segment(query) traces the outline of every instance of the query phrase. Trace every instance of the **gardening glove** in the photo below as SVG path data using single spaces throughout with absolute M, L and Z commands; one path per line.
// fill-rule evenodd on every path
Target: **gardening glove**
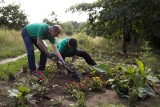
M 52 59 L 52 58 L 56 56 L 54 53 L 48 52 L 46 54 L 48 58 Z

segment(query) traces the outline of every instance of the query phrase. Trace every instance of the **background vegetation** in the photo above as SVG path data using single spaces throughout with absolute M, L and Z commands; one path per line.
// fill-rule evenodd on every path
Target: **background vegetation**
M 149 1 L 147 0 L 98 0 L 93 3 L 82 3 L 69 7 L 67 11 L 78 12 L 87 12 L 89 16 L 88 21 L 79 23 L 75 21 L 70 21 L 62 23 L 57 19 L 57 15 L 52 10 L 51 14 L 42 21 L 50 25 L 56 24 L 60 24 L 63 29 L 62 33 L 57 41 L 61 38 L 68 37 L 73 37 L 77 39 L 79 45 L 79 49 L 84 50 L 91 55 L 94 60 L 99 64 L 110 65 L 105 68 L 107 72 L 106 73 L 110 78 L 106 81 L 110 83 L 108 85 L 115 87 L 115 89 L 119 94 L 124 95 L 120 92 L 122 92 L 127 88 L 127 98 L 133 102 L 137 100 L 140 95 L 143 97 L 146 92 L 150 94 L 155 95 L 154 91 L 147 89 L 152 89 L 149 87 L 155 83 L 151 84 L 150 80 L 154 81 L 159 79 L 153 76 L 157 76 L 160 80 L 160 55 L 159 57 L 160 51 L 160 22 L 160 1 L 156 0 Z M 0 7 L 0 46 L 1 44 L 0 53 L 0 61 L 4 59 L 9 58 L 16 57 L 25 53 L 26 51 L 21 35 L 21 31 L 24 26 L 29 23 L 25 14 L 21 9 L 20 11 L 20 5 L 14 4 L 9 4 L 9 5 Z M 26 56 L 19 59 L 14 62 L 10 62 L 5 64 L 0 64 L 0 79 L 10 78 L 15 75 L 21 71 L 28 70 L 28 65 L 27 58 Z M 85 60 L 78 60 L 75 64 L 80 72 L 87 68 L 85 64 L 80 63 Z M 40 53 L 36 52 L 36 65 L 39 60 L 39 54 Z M 135 57 L 136 59 L 139 68 L 136 68 Z M 91 73 L 92 76 L 95 75 L 94 69 Z M 83 93 L 79 92 L 78 94 L 82 95 L 81 97 L 84 97 Z M 77 97 L 81 102 L 81 99 L 78 95 Z M 50 52 L 52 47 L 48 47 Z M 91 88 L 97 87 L 99 85 L 94 85 L 96 86 Z M 48 40 L 46 44 L 49 44 Z M 68 58 L 67 61 L 71 61 Z M 100 87 L 102 84 L 100 81 Z M 99 82 L 99 77 L 97 77 Z M 149 93 L 151 91 L 154 93 Z M 152 74 L 155 73 L 156 75 Z

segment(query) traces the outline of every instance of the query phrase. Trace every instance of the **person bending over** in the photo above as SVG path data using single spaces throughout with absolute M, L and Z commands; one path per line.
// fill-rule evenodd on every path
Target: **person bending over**
M 88 53 L 82 50 L 78 50 L 78 46 L 77 41 L 75 38 L 62 38 L 64 39 L 60 39 L 57 44 L 57 47 L 60 53 L 64 60 L 65 60 L 65 57 L 72 57 L 72 63 L 75 59 L 77 55 L 78 56 L 84 58 L 88 65 L 92 65 L 90 66 L 96 65 L 96 63 L 91 57 Z
M 55 37 L 59 37 L 57 36 L 61 33 L 62 29 L 60 25 L 56 25 L 50 26 L 48 24 L 42 23 L 32 23 L 34 24 L 29 24 L 24 27 L 21 34 L 25 45 L 26 46 L 27 54 L 28 59 L 29 67 L 31 73 L 36 72 L 35 58 L 34 51 L 34 44 L 40 51 L 40 60 L 38 70 L 44 70 L 46 65 L 47 57 L 50 58 L 54 57 L 56 55 L 63 64 L 65 63 L 60 53 L 59 52 L 55 43 L 56 43 L 56 41 Z M 49 52 L 47 48 L 43 42 L 42 40 L 49 40 L 52 45 L 53 51 L 54 52 Z

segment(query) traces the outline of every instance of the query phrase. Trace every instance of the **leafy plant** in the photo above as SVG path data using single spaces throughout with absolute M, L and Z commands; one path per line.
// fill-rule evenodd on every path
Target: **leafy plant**
M 80 91 L 81 88 L 80 87 L 81 85 L 74 82 L 68 81 L 70 82 L 67 82 L 65 86 L 65 90 L 64 90 L 66 94 L 68 94 L 72 96 L 74 96 L 74 94 L 75 92 L 73 91 L 78 90 Z
M 8 90 L 9 94 L 9 96 L 17 99 L 18 101 L 18 105 L 21 105 L 23 107 L 26 105 L 27 105 L 28 100 L 33 96 L 30 94 L 29 93 L 29 89 L 27 87 L 23 86 L 19 86 L 18 89 L 19 90 L 13 89 Z
M 104 72 L 113 71 L 111 72 L 110 73 L 110 78 L 106 83 L 116 90 L 117 94 L 121 97 L 126 98 L 130 100 L 130 105 L 139 99 L 137 98 L 144 99 L 149 96 L 155 96 L 155 92 L 153 88 L 154 85 L 158 82 L 160 82 L 160 81 L 153 72 L 149 68 L 145 67 L 143 63 L 140 60 L 136 59 L 137 66 L 133 65 L 123 66 L 116 66 L 114 70 L 107 70 L 109 69 L 103 66 L 98 66 L 97 70 L 101 71 L 103 70 Z M 113 81 L 108 81 L 111 80 Z
M 78 107 L 87 107 L 86 102 L 85 94 L 81 91 L 77 91 L 76 93 L 75 91 L 75 96 L 77 100 Z
M 91 88 L 91 90 L 96 91 L 98 91 L 102 89 L 103 84 L 102 80 L 98 77 L 92 77 L 90 84 Z
M 84 92 L 81 91 L 81 84 L 79 83 L 72 82 L 68 81 L 70 82 L 66 83 L 65 88 L 65 93 L 71 96 L 71 97 L 76 99 L 77 101 L 77 103 L 78 107 L 86 107 L 86 101 Z

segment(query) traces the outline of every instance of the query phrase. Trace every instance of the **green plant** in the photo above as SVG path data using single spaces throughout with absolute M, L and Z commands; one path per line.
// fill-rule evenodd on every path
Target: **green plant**
M 52 104 L 52 106 L 54 106 L 58 107 L 62 105 L 62 101 L 63 97 L 58 97 L 60 98 L 53 100 L 55 99 L 52 99 L 50 100 Z
M 131 104 L 137 100 L 139 98 L 143 99 L 147 97 L 149 95 L 155 96 L 155 91 L 153 89 L 153 85 L 154 87 L 155 83 L 159 82 L 159 80 L 149 68 L 145 68 L 143 63 L 140 60 L 136 59 L 135 59 L 137 63 L 138 67 L 136 66 L 128 66 L 128 68 L 122 67 L 120 67 L 124 75 L 120 77 L 120 76 L 116 78 L 115 83 L 115 88 L 117 92 L 121 93 L 122 96 L 126 96 L 126 98 L 129 98 Z M 125 90 L 127 91 L 126 93 L 121 90 Z
M 47 64 L 45 69 L 44 74 L 47 78 L 48 77 L 55 71 L 56 71 L 56 65 Z
M 117 94 L 121 97 L 126 98 L 130 100 L 130 104 L 133 104 L 138 98 L 143 99 L 144 99 L 149 96 L 155 96 L 155 92 L 153 88 L 156 83 L 160 81 L 156 76 L 152 70 L 144 66 L 144 65 L 140 60 L 136 59 L 135 58 L 137 65 L 138 66 L 134 65 L 120 66 L 120 65 L 115 67 L 114 69 L 108 69 L 108 67 L 103 66 L 99 66 L 95 69 L 97 70 L 106 72 L 110 75 L 110 79 L 107 81 L 107 85 L 112 87 L 112 88 L 116 90 Z M 111 71 L 113 72 L 110 72 Z
M 90 86 L 92 91 L 98 91 L 102 89 L 103 84 L 102 80 L 98 77 L 92 77 L 91 81 L 90 82 Z
M 48 83 L 48 78 L 46 77 L 45 76 L 42 72 L 39 71 L 35 77 L 34 75 L 29 78 L 29 85 L 30 89 L 34 96 L 43 97 L 44 97 L 47 89 Z
M 87 107 L 86 102 L 85 94 L 81 91 L 78 91 L 78 90 L 74 92 L 75 96 L 77 100 L 78 107 Z
M 70 81 L 66 83 L 65 88 L 65 93 L 71 96 L 71 97 L 76 99 L 77 101 L 77 103 L 78 107 L 86 107 L 86 101 L 84 92 L 81 91 L 81 84 L 80 83 L 70 82 Z
M 74 96 L 74 91 L 76 90 L 80 90 L 81 89 L 80 86 L 81 86 L 78 82 L 78 84 L 74 82 L 69 81 L 69 83 L 68 81 L 65 85 L 65 90 L 64 90 L 66 94 L 73 96 Z
M 23 86 L 19 86 L 17 90 L 16 89 L 12 89 L 8 90 L 9 94 L 9 96 L 17 99 L 19 101 L 17 102 L 19 106 L 20 104 L 22 107 L 26 107 L 24 106 L 27 105 L 28 100 L 33 96 L 30 94 L 29 93 L 30 91 L 27 87 Z

